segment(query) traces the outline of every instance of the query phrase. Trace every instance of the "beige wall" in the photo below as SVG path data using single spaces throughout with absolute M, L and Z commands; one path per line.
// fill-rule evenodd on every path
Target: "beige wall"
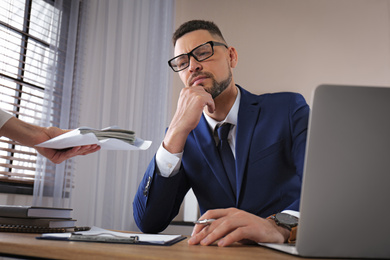
M 236 48 L 239 56 L 239 62 L 234 71 L 235 82 L 250 91 L 258 94 L 267 92 L 292 91 L 302 93 L 310 104 L 313 87 L 325 83 L 369 85 L 390 85 L 390 0 L 196 0 L 176 0 L 176 28 L 185 21 L 192 19 L 204 19 L 214 21 L 220 28 L 228 44 Z M 182 84 L 179 78 L 176 74 L 174 78 L 173 102 L 177 101 Z M 172 113 L 176 110 L 174 105 Z

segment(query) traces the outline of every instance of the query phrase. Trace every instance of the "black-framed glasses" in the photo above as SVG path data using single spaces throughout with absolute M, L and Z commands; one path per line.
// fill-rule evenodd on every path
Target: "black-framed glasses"
M 190 56 L 194 57 L 196 61 L 200 62 L 205 60 L 213 56 L 214 52 L 214 46 L 223 46 L 227 48 L 229 47 L 226 44 L 218 42 L 213 41 L 210 41 L 198 46 L 191 51 L 191 52 L 184 54 L 182 54 L 173 58 L 168 61 L 169 66 L 174 70 L 172 71 L 178 72 L 187 68 L 190 64 Z

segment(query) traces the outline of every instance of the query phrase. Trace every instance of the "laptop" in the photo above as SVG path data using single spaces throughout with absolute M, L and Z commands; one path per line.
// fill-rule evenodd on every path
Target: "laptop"
M 320 85 L 315 90 L 309 123 L 300 207 L 300 215 L 296 245 L 263 243 L 259 244 L 288 253 L 305 257 L 348 258 L 390 258 L 390 88 L 380 87 L 331 85 Z

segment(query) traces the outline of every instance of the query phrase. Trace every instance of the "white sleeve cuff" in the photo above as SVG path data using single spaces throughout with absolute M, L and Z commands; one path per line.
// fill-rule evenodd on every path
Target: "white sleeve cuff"
M 0 129 L 11 117 L 12 119 L 13 115 L 1 109 L 0 110 Z
M 285 210 L 281 212 L 284 213 L 294 216 L 298 218 L 300 217 L 300 213 L 299 211 L 289 210 Z
M 171 177 L 178 173 L 179 170 L 181 165 L 181 161 L 183 153 L 180 153 L 172 154 L 165 149 L 161 142 L 161 144 L 156 154 L 156 159 L 157 171 L 161 176 L 166 177 Z

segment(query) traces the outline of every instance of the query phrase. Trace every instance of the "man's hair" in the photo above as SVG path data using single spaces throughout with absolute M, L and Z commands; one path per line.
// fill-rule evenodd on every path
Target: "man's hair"
M 225 42 L 226 42 L 220 30 L 217 25 L 213 22 L 212 21 L 198 20 L 192 20 L 186 22 L 179 27 L 175 32 L 172 37 L 173 45 L 175 46 L 178 39 L 182 37 L 184 35 L 190 32 L 198 30 L 207 30 L 212 36 L 216 36 L 220 38 Z

